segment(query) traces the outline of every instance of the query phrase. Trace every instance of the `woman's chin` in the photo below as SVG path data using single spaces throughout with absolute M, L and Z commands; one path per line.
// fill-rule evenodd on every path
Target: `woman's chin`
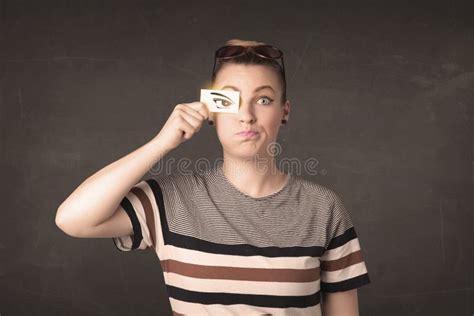
M 265 150 L 260 147 L 262 146 L 255 146 L 241 145 L 233 148 L 231 151 L 227 151 L 227 153 L 236 158 L 244 160 L 254 159 L 259 157 L 263 157 L 266 156 Z

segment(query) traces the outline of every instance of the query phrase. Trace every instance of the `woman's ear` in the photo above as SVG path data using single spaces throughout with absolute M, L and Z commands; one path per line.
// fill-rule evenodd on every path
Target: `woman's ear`
M 291 104 L 289 100 L 286 100 L 286 101 L 283 107 L 283 115 L 282 119 L 286 119 L 287 122 L 289 119 L 289 115 L 291 107 Z

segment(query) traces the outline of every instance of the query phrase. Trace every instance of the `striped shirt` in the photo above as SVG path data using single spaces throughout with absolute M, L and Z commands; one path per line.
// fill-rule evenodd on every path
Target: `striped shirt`
M 359 242 L 348 211 L 337 194 L 326 187 L 288 172 L 288 181 L 280 190 L 264 197 L 252 197 L 241 192 L 226 178 L 221 164 L 204 172 L 164 175 L 141 181 L 132 188 L 120 203 L 129 216 L 133 227 L 133 235 L 112 238 L 118 250 L 148 249 L 155 252 L 161 265 L 173 315 L 321 315 L 321 293 L 351 290 L 371 282 L 363 259 Z

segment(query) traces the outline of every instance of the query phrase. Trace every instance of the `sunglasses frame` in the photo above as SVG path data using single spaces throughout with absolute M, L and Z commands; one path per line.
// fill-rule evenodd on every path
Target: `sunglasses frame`
M 284 83 L 286 88 L 286 77 L 284 64 L 283 53 L 281 50 L 271 45 L 259 45 L 253 46 L 231 45 L 225 45 L 216 50 L 215 54 L 213 70 L 212 74 L 212 78 L 214 78 L 215 72 L 216 63 L 218 59 L 223 59 L 223 60 L 235 58 L 243 55 L 250 51 L 254 54 L 262 58 L 268 59 L 275 60 L 281 59 L 281 65 L 279 64 L 282 71 Z M 218 56 L 219 51 L 228 47 L 237 47 L 242 48 L 240 52 L 230 56 L 224 56 L 222 57 Z M 261 47 L 267 47 L 272 49 L 280 55 L 277 57 L 270 57 L 265 55 L 258 52 L 255 48 Z

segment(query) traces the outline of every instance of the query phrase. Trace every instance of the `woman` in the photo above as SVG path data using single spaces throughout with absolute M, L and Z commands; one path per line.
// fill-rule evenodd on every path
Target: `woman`
M 66 233 L 75 237 L 112 237 L 117 248 L 123 251 L 149 249 L 155 252 L 160 260 L 173 314 L 211 315 L 358 315 L 357 287 L 370 283 L 367 270 L 361 255 L 360 245 L 349 215 L 338 195 L 328 188 L 278 169 L 271 146 L 275 143 L 280 128 L 289 120 L 290 103 L 286 98 L 286 85 L 282 52 L 263 43 L 233 39 L 216 52 L 212 89 L 239 90 L 241 99 L 238 113 L 223 113 L 209 112 L 206 104 L 195 102 L 176 105 L 160 132 L 150 141 L 133 152 L 100 170 L 85 181 L 62 203 L 57 212 L 56 223 Z M 163 175 L 137 183 L 155 163 L 199 131 L 205 119 L 214 126 L 223 150 L 223 164 L 200 173 Z

